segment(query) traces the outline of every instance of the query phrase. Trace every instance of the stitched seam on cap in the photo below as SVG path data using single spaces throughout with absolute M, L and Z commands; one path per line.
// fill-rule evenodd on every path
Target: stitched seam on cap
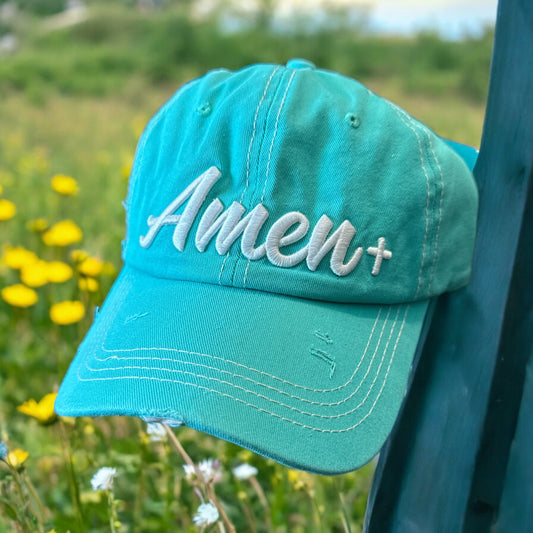
M 359 402 L 357 406 L 345 412 L 332 415 L 327 415 L 305 411 L 292 405 L 289 405 L 264 395 L 254 390 L 245 388 L 230 381 L 226 381 L 222 379 L 180 369 L 174 369 L 162 367 L 150 366 L 129 365 L 105 368 L 92 368 L 86 365 L 87 369 L 93 372 L 101 372 L 119 370 L 148 370 L 166 373 L 175 373 L 183 375 L 187 375 L 228 386 L 267 401 L 271 403 L 298 413 L 315 418 L 330 419 L 335 419 L 350 415 L 356 411 L 364 405 L 372 392 L 379 376 L 392 338 L 397 324 L 400 311 L 398 306 L 394 321 L 388 333 L 387 343 L 380 353 L 381 357 L 378 367 L 374 371 L 373 379 L 363 399 Z M 367 379 L 375 357 L 379 350 L 379 343 L 375 350 L 368 368 L 355 390 L 350 393 L 346 398 L 338 402 L 330 403 L 308 402 L 308 403 L 324 407 L 335 407 L 340 405 L 351 399 L 360 389 Z M 158 357 L 144 358 L 139 358 L 139 360 L 161 361 L 164 359 Z M 285 395 L 291 398 L 302 401 L 302 398 L 288 394 Z M 227 373 L 235 377 L 239 376 L 215 368 L 218 372 Z M 283 394 L 283 391 L 273 388 L 270 389 L 277 393 Z M 263 385 L 253 380 L 248 380 L 255 385 Z M 115 358 L 120 361 L 127 360 L 130 358 Z M 95 357 L 94 361 L 102 361 Z M 177 363 L 183 363 L 183 361 L 176 360 Z M 383 326 L 382 335 L 385 328 Z M 107 361 L 113 357 L 105 359 Z
M 279 122 L 289 89 L 292 83 L 294 77 L 297 71 L 293 71 L 290 77 L 282 97 L 276 118 L 275 126 L 270 146 L 268 155 L 265 181 L 264 186 L 261 197 L 260 201 L 261 205 L 263 202 L 269 175 L 271 160 L 273 149 L 278 130 Z M 250 258 L 247 263 L 243 279 L 243 288 L 247 288 L 246 287 L 247 278 L 251 261 Z
M 243 201 L 244 195 L 248 189 L 249 185 L 250 169 L 248 166 L 252 148 L 257 132 L 256 127 L 257 126 L 256 121 L 269 89 L 273 78 L 280 68 L 280 66 L 276 66 L 270 76 L 267 82 L 262 96 L 258 104 L 254 120 L 254 124 L 247 157 L 247 169 L 245 189 L 244 190 L 241 197 L 241 202 Z M 222 275 L 227 261 L 230 255 L 231 250 L 229 250 L 222 263 L 218 281 L 221 286 L 222 284 Z M 267 112 L 263 129 L 259 142 L 259 152 L 260 154 L 261 146 L 266 130 L 266 124 L 269 112 L 267 109 Z M 231 277 L 230 284 L 233 285 L 233 281 L 235 270 L 239 261 L 240 252 L 238 249 Z M 277 86 L 274 92 L 276 92 Z
M 428 289 L 428 297 L 431 292 L 431 289 L 435 274 L 435 269 L 438 259 L 439 252 L 438 250 L 440 231 L 442 220 L 443 210 L 442 210 L 445 187 L 442 167 L 433 146 L 433 141 L 429 131 L 426 128 L 426 132 L 428 136 L 430 147 L 435 159 L 436 164 L 438 168 L 440 179 L 441 188 L 439 202 L 439 216 L 435 238 L 435 246 L 431 268 L 431 272 Z
M 275 73 L 279 70 L 280 66 L 277 66 L 272 72 L 268 80 L 263 93 L 256 110 L 254 118 L 252 135 L 250 140 L 247 154 L 246 171 L 246 180 L 245 187 L 241 195 L 240 199 L 240 203 L 244 202 L 243 201 L 244 195 L 247 190 L 249 185 L 250 167 L 250 159 L 252 148 L 253 143 L 256 135 L 257 123 L 258 116 L 263 102 L 266 96 L 267 92 Z
M 409 304 L 405 311 L 400 330 L 397 336 L 395 343 L 381 387 L 369 411 L 356 423 L 350 427 L 339 429 L 325 429 L 307 425 L 267 410 L 258 406 L 219 390 L 179 380 L 146 376 L 126 376 L 84 379 L 80 376 L 78 368 L 78 377 L 79 381 L 115 381 L 119 379 L 127 379 L 152 380 L 162 382 L 179 383 L 185 386 L 190 386 L 223 396 L 253 408 L 259 411 L 274 417 L 301 427 L 315 431 L 325 433 L 341 433 L 354 430 L 359 426 L 370 416 L 381 396 L 386 385 L 388 377 L 404 327 L 410 307 Z M 93 370 L 87 364 L 87 360 L 85 360 L 85 367 L 90 371 L 104 371 L 110 369 L 103 369 Z M 339 415 L 331 416 L 332 419 L 338 419 L 348 414 L 341 414 Z M 150 367 L 137 367 L 138 370 L 155 370 Z M 115 370 L 126 369 L 121 367 L 115 367 Z M 274 403 L 280 403 L 273 400 L 266 399 Z M 246 391 L 253 394 L 255 391 Z M 316 417 L 319 415 L 310 415 Z
M 430 193 L 430 183 L 428 171 L 424 163 L 422 143 L 419 135 L 417 129 L 414 128 L 410 116 L 400 108 L 391 102 L 385 100 L 397 114 L 402 121 L 416 136 L 419 149 L 420 161 L 426 178 L 427 194 L 425 212 L 425 228 L 421 262 L 418 275 L 417 288 L 414 297 L 416 299 L 420 292 L 422 277 L 422 273 L 426 257 L 426 248 L 429 229 L 429 215 Z
M 101 348 L 103 352 L 114 354 L 118 353 L 149 352 L 156 352 L 179 353 L 199 356 L 216 361 L 221 361 L 229 365 L 248 371 L 300 390 L 315 393 L 326 393 L 337 392 L 351 385 L 365 359 L 376 329 L 383 307 L 381 306 L 379 310 L 364 351 L 357 365 L 349 379 L 344 384 L 328 389 L 319 389 L 308 387 L 292 382 L 250 366 L 225 359 L 226 358 L 205 353 L 165 347 L 143 347 L 127 349 L 111 349 L 105 347 L 106 337 L 102 342 Z M 179 360 L 175 358 L 153 357 L 122 357 L 114 355 L 100 358 L 95 357 L 95 361 L 104 362 L 112 359 L 121 361 L 126 360 L 152 360 L 181 363 L 217 371 L 237 377 L 269 389 L 281 394 L 306 403 L 325 406 L 338 405 L 344 401 L 330 403 L 326 402 L 315 402 L 302 397 L 294 395 L 272 386 L 267 385 L 253 379 L 234 372 L 226 371 L 205 364 Z M 388 323 L 392 306 L 388 306 L 389 310 L 382 324 L 373 355 L 370 361 L 369 368 L 371 367 L 381 344 L 382 338 Z M 359 389 L 369 372 L 368 370 L 356 389 Z M 392 326 L 394 330 L 397 320 L 397 316 Z

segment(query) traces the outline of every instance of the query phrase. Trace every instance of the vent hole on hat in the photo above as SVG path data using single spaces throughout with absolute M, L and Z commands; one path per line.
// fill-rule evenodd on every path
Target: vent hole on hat
M 359 117 L 354 113 L 348 112 L 345 117 L 345 121 L 353 128 L 355 129 L 359 127 L 361 122 Z
M 205 116 L 209 115 L 210 114 L 212 110 L 212 105 L 208 102 L 206 102 L 197 107 L 197 111 L 200 115 Z

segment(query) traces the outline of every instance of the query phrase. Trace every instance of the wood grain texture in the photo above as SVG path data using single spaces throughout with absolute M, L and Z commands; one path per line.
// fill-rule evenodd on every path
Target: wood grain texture
M 527 362 L 533 341 L 532 278 L 533 245 L 532 182 L 533 153 L 533 3 L 525 0 L 500 0 L 494 46 L 489 97 L 479 158 L 474 172 L 480 193 L 480 208 L 472 278 L 468 287 L 439 298 L 411 387 L 392 435 L 381 454 L 369 500 L 364 529 L 370 533 L 400 532 L 405 533 L 449 533 L 486 531 L 497 521 L 512 440 L 515 433 Z M 506 495 L 512 489 L 505 485 Z
M 533 352 L 532 352 L 527 371 L 526 383 L 524 389 L 516 434 L 511 450 L 500 509 L 497 531 L 504 532 L 533 532 L 533 461 L 531 456 L 533 448 Z

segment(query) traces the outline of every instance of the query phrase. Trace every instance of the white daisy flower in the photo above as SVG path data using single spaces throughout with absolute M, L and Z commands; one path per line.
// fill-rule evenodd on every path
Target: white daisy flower
M 197 468 L 201 475 L 205 483 L 215 482 L 215 483 L 221 480 L 222 474 L 220 470 L 221 466 L 220 461 L 212 459 L 206 459 L 197 464 Z
M 207 459 L 198 463 L 194 466 L 188 464 L 182 465 L 187 479 L 191 480 L 197 475 L 203 483 L 218 483 L 222 478 L 221 465 L 219 460 L 213 459 Z
M 92 489 L 95 491 L 102 490 L 110 490 L 113 485 L 113 481 L 117 474 L 116 468 L 106 467 L 102 467 L 95 473 L 91 480 Z
M 160 442 L 166 439 L 166 431 L 163 424 L 154 422 L 155 423 L 148 423 L 147 426 L 146 432 L 152 442 Z
M 186 479 L 191 480 L 196 474 L 196 470 L 194 466 L 188 464 L 184 464 L 183 466 L 184 472 L 185 470 Z
M 243 463 L 232 470 L 235 477 L 240 480 L 246 480 L 253 476 L 256 476 L 258 472 L 258 469 L 247 463 Z
M 200 527 L 209 525 L 215 523 L 219 518 L 219 513 L 217 507 L 211 502 L 207 502 L 209 503 L 204 503 L 199 506 L 196 513 L 193 517 L 193 521 L 195 525 Z

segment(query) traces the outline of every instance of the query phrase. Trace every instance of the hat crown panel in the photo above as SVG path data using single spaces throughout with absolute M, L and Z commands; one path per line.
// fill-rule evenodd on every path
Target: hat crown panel
M 258 65 L 233 73 L 216 70 L 180 90 L 149 128 L 137 153 L 129 205 L 126 262 L 159 277 L 216 283 L 324 300 L 370 303 L 394 303 L 424 298 L 465 283 L 468 277 L 473 229 L 472 205 L 477 201 L 470 174 L 458 156 L 425 126 L 353 80 L 325 71 L 287 69 L 268 65 Z M 256 232 L 255 249 L 266 244 L 272 227 L 287 214 L 298 212 L 308 221 L 308 230 L 299 240 L 275 248 L 279 256 L 291 257 L 288 267 L 275 264 L 267 252 L 253 259 L 243 253 L 243 231 L 227 250 L 217 244 L 217 231 L 201 252 L 196 245 L 201 219 L 213 202 L 218 202 L 223 216 L 235 202 L 242 207 L 241 220 L 262 205 L 268 216 Z M 157 217 L 198 177 L 214 166 L 221 175 L 208 189 L 187 232 L 182 252 L 172 242 L 176 224 L 163 224 L 149 247 L 141 247 L 138 240 L 149 231 L 148 217 Z M 304 251 L 324 215 L 332 222 L 324 241 L 347 222 L 356 229 L 341 263 L 346 264 L 362 249 L 360 260 L 349 274 L 338 276 L 330 261 L 335 249 L 325 254 L 314 270 L 310 268 Z M 181 216 L 187 208 L 188 198 L 172 215 Z M 380 238 L 385 242 L 376 276 Z M 288 227 L 282 237 L 288 237 L 299 225 Z

